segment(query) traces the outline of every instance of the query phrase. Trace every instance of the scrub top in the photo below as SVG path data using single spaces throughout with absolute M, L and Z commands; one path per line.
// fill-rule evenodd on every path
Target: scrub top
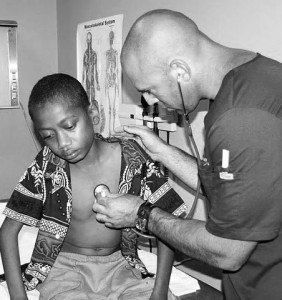
M 254 59 L 232 70 L 226 75 L 205 119 L 206 140 L 203 164 L 199 169 L 199 174 L 210 205 L 210 209 L 206 229 L 212 234 L 223 238 L 258 242 L 257 246 L 245 264 L 236 272 L 223 271 L 223 288 L 226 299 L 282 299 L 282 234 L 281 230 L 282 216 L 282 64 L 258 54 Z M 228 166 L 222 169 L 222 154 L 227 151 L 229 155 Z

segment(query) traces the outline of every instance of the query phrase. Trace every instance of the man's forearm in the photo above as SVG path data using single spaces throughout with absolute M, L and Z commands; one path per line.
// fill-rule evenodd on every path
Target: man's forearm
M 168 145 L 165 150 L 159 154 L 159 161 L 164 165 L 176 176 L 191 188 L 196 190 L 197 186 L 198 178 L 198 168 L 195 157 L 190 155 L 178 148 L 170 145 Z
M 251 245 L 247 242 L 226 239 L 212 235 L 206 230 L 204 221 L 196 220 L 181 219 L 165 212 L 158 208 L 154 208 L 150 214 L 148 227 L 150 231 L 159 238 L 164 240 L 170 245 L 192 258 L 197 259 L 219 268 L 233 271 L 239 268 L 255 245 Z
M 153 233 L 158 237 L 166 241 L 181 252 L 191 257 L 208 263 L 217 266 L 217 262 L 212 257 L 215 255 L 212 255 L 206 251 L 204 251 L 204 246 L 201 242 L 201 237 L 203 234 L 203 230 L 205 230 L 205 222 L 197 220 L 184 220 L 173 216 L 161 210 L 161 209 L 156 208 L 151 211 L 149 222 L 149 230 Z

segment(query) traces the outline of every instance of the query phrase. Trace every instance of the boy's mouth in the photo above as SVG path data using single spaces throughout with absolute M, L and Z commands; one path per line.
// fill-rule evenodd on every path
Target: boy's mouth
M 68 160 L 73 159 L 78 155 L 78 151 L 74 150 L 76 151 L 71 151 L 63 152 L 63 157 Z

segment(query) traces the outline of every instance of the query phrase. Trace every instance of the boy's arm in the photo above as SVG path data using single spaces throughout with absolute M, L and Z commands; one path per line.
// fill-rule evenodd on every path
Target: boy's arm
M 174 259 L 174 252 L 172 249 L 162 242 L 158 240 L 157 259 L 157 267 L 156 278 L 152 295 L 151 294 L 150 300 L 167 300 L 167 295 L 168 291 L 171 272 Z
M 6 217 L 1 227 L 0 232 L 0 244 L 2 260 L 5 273 L 5 276 L 10 295 L 11 300 L 28 300 L 27 295 L 24 286 L 21 274 L 20 263 L 19 251 L 18 244 L 18 234 L 22 228 L 23 224 L 10 218 Z
M 174 215 L 182 218 L 186 216 L 187 212 L 187 208 L 185 204 L 181 198 L 176 192 L 170 185 L 167 178 L 160 171 L 158 165 L 151 161 L 151 162 L 147 167 L 147 185 L 152 193 L 149 197 L 148 201 L 170 213 Z M 157 267 L 156 278 L 152 295 L 151 294 L 150 300 L 167 300 L 170 278 L 173 264 L 174 260 L 174 250 L 168 246 L 163 242 L 158 239 L 157 260 Z

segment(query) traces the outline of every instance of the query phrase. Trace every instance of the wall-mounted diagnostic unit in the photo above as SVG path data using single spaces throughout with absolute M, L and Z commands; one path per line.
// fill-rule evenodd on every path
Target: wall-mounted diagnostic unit
M 18 78 L 17 49 L 17 22 L 8 20 L 0 20 L 0 109 L 9 108 L 18 108 L 19 106 Z

